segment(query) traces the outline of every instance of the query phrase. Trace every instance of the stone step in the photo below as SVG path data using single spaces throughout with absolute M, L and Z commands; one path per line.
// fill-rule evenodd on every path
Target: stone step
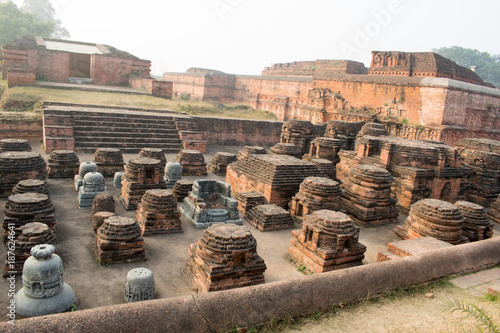
M 118 144 L 127 143 L 132 144 L 139 143 L 137 144 L 157 143 L 161 143 L 176 144 L 181 145 L 181 140 L 177 138 L 170 139 L 166 138 L 162 138 L 146 137 L 140 138 L 140 139 L 132 137 L 95 137 L 91 136 L 79 137 L 74 136 L 75 142 L 78 144 L 88 142 L 92 143 L 93 142 L 101 144 L 106 144 L 106 148 L 110 146 L 108 145 L 114 143 Z
M 179 136 L 177 132 L 155 131 L 151 131 L 145 132 L 141 131 L 133 132 L 122 132 L 107 130 L 109 131 L 97 130 L 74 130 L 72 135 L 76 138 L 114 138 L 127 137 L 136 139 L 139 138 L 148 138 L 152 137 L 157 138 L 163 138 L 168 140 L 172 139 L 176 139 L 180 140 Z
M 108 118 L 111 120 L 120 119 L 124 119 L 155 120 L 160 119 L 166 121 L 174 121 L 174 116 L 170 115 L 147 114 L 147 112 L 135 113 L 122 113 L 118 110 L 115 112 L 91 112 L 93 111 L 82 113 L 83 112 L 62 111 L 58 111 L 54 114 L 58 116 L 70 116 L 74 119 L 81 120 L 87 120 L 91 121 L 96 118 L 101 118 L 103 119 Z M 53 115 L 53 112 L 45 112 L 46 115 Z
M 170 130 L 175 131 L 177 130 L 174 124 L 170 123 L 165 124 L 161 123 L 150 123 L 128 122 L 105 122 L 97 121 L 95 122 L 73 122 L 73 127 L 84 129 L 86 130 L 92 128 L 113 128 L 136 129 L 147 129 Z

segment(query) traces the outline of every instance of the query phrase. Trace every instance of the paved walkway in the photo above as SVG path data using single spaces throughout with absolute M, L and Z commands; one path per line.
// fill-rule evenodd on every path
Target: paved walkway
M 465 289 L 468 292 L 476 296 L 481 296 L 487 293 L 496 295 L 500 295 L 500 268 L 496 267 L 497 268 L 490 269 L 467 275 L 452 279 L 449 281 L 459 288 Z
M 90 91 L 107 92 L 112 92 L 133 94 L 146 95 L 150 95 L 146 92 L 134 89 L 129 87 L 109 86 L 90 84 L 78 84 L 66 83 L 38 81 L 37 80 L 36 85 L 42 87 L 61 89 L 69 89 Z

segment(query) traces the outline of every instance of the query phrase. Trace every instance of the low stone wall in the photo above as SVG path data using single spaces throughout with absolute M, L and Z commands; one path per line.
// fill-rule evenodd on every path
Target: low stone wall
M 4 117 L 0 116 L 0 136 L 2 139 L 9 138 L 17 138 L 21 139 L 36 138 L 42 138 L 43 132 L 42 119 L 37 119 L 35 120 L 27 118 L 28 119 L 22 118 Z
M 192 116 L 196 122 L 199 130 L 203 135 L 203 140 L 207 140 L 207 144 L 216 145 L 255 145 L 272 146 L 279 142 L 283 122 L 275 121 L 248 120 L 244 119 L 224 118 L 201 117 Z
M 130 332 L 220 332 L 236 327 L 254 326 L 272 319 L 310 314 L 322 310 L 329 310 L 333 304 L 348 303 L 401 287 L 405 287 L 441 278 L 449 275 L 466 273 L 493 267 L 500 264 L 498 253 L 500 246 L 500 236 L 487 240 L 465 244 L 400 259 L 319 274 L 296 279 L 231 290 L 119 305 L 20 320 L 15 322 L 15 326 L 5 322 L 0 324 L 0 332 L 80 332 L 84 331 L 103 332 L 125 331 Z

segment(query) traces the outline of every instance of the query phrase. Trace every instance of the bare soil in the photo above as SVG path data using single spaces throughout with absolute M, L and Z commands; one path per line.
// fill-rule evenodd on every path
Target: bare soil
M 472 295 L 466 291 L 454 286 L 436 287 L 433 291 L 435 298 L 431 299 L 425 297 L 423 293 L 407 293 L 397 296 L 380 298 L 377 302 L 368 300 L 349 307 L 345 307 L 324 315 L 313 316 L 303 320 L 298 324 L 288 324 L 279 329 L 262 329 L 262 331 L 301 332 L 313 333 L 336 332 L 362 332 L 366 333 L 371 332 L 377 333 L 386 332 L 416 332 L 420 333 L 435 332 L 477 332 L 478 322 L 472 318 L 466 316 L 458 311 L 453 314 L 443 312 L 446 299 L 450 300 L 454 298 L 477 304 L 489 314 L 499 327 L 500 325 L 500 301 L 489 301 L 484 297 L 480 298 Z M 483 328 L 483 332 L 489 332 Z

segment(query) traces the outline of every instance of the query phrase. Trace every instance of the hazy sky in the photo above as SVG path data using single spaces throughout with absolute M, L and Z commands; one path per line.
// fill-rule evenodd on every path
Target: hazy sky
M 155 0 L 52 0 L 58 17 L 71 34 L 71 40 L 108 44 L 152 62 L 152 72 L 157 75 L 167 71 L 182 72 L 191 67 L 200 67 L 216 69 L 235 74 L 259 74 L 264 67 L 276 63 L 303 60 L 328 59 L 348 59 L 360 61 L 369 66 L 372 50 L 428 51 L 432 48 L 455 45 L 500 54 L 500 42 L 497 35 L 499 27 L 500 0 L 469 1 L 455 0 L 301 0 Z

